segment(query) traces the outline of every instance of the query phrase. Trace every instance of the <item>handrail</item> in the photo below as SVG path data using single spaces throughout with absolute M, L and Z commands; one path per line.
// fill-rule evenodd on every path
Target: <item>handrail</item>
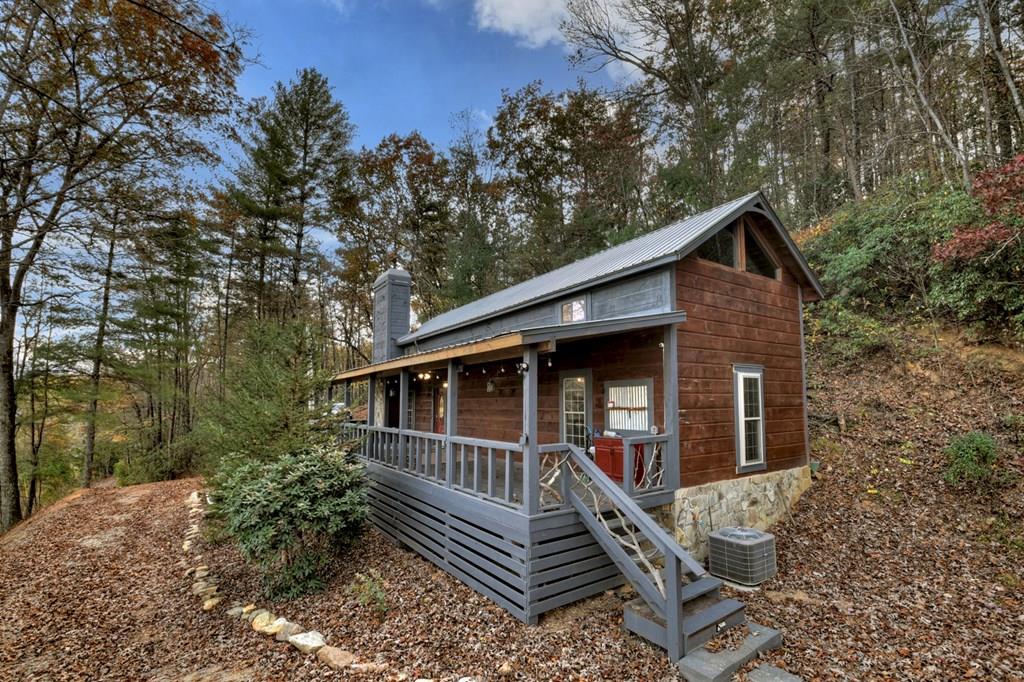
M 624 491 L 588 457 L 577 446 L 563 442 L 564 449 L 568 450 L 573 461 L 587 476 L 597 484 L 603 494 L 620 510 L 665 554 L 671 554 L 680 560 L 692 575 L 700 577 L 707 573 L 703 566 L 697 562 L 659 525 Z
M 482 447 L 507 450 L 513 452 L 523 452 L 522 444 L 509 442 L 491 440 L 472 437 L 460 436 L 447 436 L 448 440 L 454 444 L 467 445 L 474 445 Z

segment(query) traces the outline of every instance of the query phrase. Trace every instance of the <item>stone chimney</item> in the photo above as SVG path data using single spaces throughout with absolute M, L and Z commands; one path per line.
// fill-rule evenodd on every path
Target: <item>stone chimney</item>
M 396 340 L 409 333 L 411 314 L 410 302 L 411 296 L 411 275 L 403 269 L 390 269 L 378 277 L 373 285 L 374 306 L 373 311 L 373 363 L 394 359 L 402 354 Z

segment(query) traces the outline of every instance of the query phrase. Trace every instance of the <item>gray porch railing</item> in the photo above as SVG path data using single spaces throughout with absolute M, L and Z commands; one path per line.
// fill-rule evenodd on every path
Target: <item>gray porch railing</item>
M 516 443 L 407 430 L 349 422 L 342 425 L 342 439 L 361 442 L 358 453 L 369 461 L 421 477 L 443 486 L 461 491 L 512 508 L 523 509 L 524 490 L 523 445 Z M 624 475 L 620 489 L 629 497 L 665 491 L 665 455 L 669 434 L 623 437 L 623 471 L 634 475 Z M 563 494 L 560 480 L 568 450 L 565 443 L 538 446 L 538 510 L 542 512 L 568 508 L 570 504 Z
M 342 438 L 349 441 L 361 441 L 358 453 L 370 461 L 429 480 L 439 485 L 465 492 L 496 503 L 515 508 L 521 508 L 523 487 L 522 446 L 514 443 L 391 428 L 354 423 L 347 423 L 342 426 Z

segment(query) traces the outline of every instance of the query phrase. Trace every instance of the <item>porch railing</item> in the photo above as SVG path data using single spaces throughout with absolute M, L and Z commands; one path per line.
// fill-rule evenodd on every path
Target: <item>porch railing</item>
M 516 509 L 523 509 L 524 472 L 523 467 L 524 447 L 518 443 L 407 430 L 350 422 L 342 425 L 341 436 L 345 441 L 358 442 L 357 453 L 369 461 L 428 480 L 434 483 Z M 626 437 L 622 439 L 622 465 L 623 479 L 619 485 L 627 496 L 633 497 L 670 490 L 665 483 L 665 455 L 670 434 Z M 538 446 L 538 510 L 544 512 L 569 508 L 572 504 L 565 498 L 562 480 L 570 450 L 566 443 Z

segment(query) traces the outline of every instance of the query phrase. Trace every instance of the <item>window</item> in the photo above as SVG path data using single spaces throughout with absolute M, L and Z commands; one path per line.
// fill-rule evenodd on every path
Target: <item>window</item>
M 562 440 L 584 449 L 588 446 L 587 439 L 587 430 L 590 423 L 590 411 L 589 381 L 586 373 L 575 373 L 561 375 L 561 410 Z
M 734 384 L 736 411 L 736 434 L 737 464 L 739 472 L 765 469 L 765 438 L 763 392 L 763 368 L 756 366 L 734 366 Z
M 771 278 L 777 278 L 777 268 L 774 262 L 749 228 L 745 230 L 744 244 L 746 257 L 745 264 L 745 271 Z
M 649 433 L 653 420 L 652 396 L 653 392 L 653 379 L 639 379 L 637 380 L 615 381 L 605 383 L 606 415 L 606 428 L 617 433 Z
M 735 250 L 735 225 L 730 225 L 714 234 L 696 249 L 696 255 L 700 258 L 731 267 L 736 267 Z
M 586 302 L 584 298 L 579 298 L 562 304 L 561 309 L 561 323 L 567 323 L 586 321 Z

